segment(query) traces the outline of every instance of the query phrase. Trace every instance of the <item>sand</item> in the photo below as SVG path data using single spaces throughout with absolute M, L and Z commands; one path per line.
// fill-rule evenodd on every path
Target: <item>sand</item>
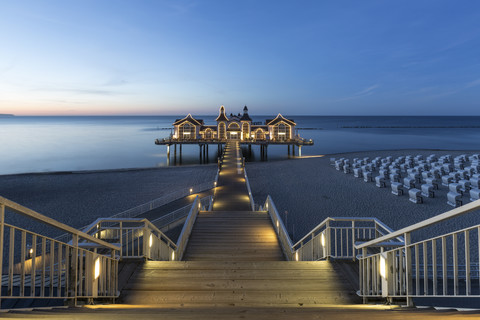
M 38 174 L 6 175 L 0 176 L 0 195 L 68 225 L 78 228 L 89 224 L 99 217 L 108 217 L 180 189 L 214 180 L 217 169 L 217 165 L 197 165 L 195 166 L 167 167 L 135 170 L 121 170 Z M 19 220 L 13 215 L 9 215 L 7 222 L 18 222 L 21 227 L 33 228 L 37 231 L 47 231 L 47 235 L 54 236 L 57 232 L 43 227 L 38 223 L 23 219 Z
M 378 156 L 382 157 L 391 156 L 395 158 L 400 156 L 421 154 L 427 156 L 433 153 L 439 156 L 449 154 L 453 155 L 480 153 L 469 151 L 405 150 L 398 151 L 374 151 L 329 155 L 322 158 L 309 158 L 269 162 L 251 163 L 247 164 L 247 172 L 255 202 L 261 205 L 270 194 L 283 219 L 287 211 L 286 225 L 291 236 L 295 241 L 300 239 L 319 223 L 328 217 L 376 217 L 391 228 L 395 230 L 426 219 L 452 209 L 446 202 L 447 187 L 440 186 L 440 190 L 436 190 L 435 198 L 425 199 L 424 204 L 414 204 L 408 200 L 408 195 L 398 196 L 392 195 L 389 183 L 386 188 L 377 188 L 374 182 L 365 183 L 362 178 L 355 178 L 353 174 L 345 174 L 330 165 L 330 157 L 339 158 L 343 157 L 351 159 L 368 157 L 372 159 Z M 449 220 L 448 224 L 439 225 L 429 229 L 424 235 L 430 235 L 461 227 L 480 223 L 479 213 L 465 215 L 458 219 Z M 464 203 L 469 202 L 468 197 L 463 196 Z M 379 175 L 377 171 L 373 176 Z
M 407 194 L 399 197 L 391 194 L 391 188 L 377 188 L 374 183 L 366 183 L 361 179 L 337 170 L 330 164 L 330 157 L 360 158 L 411 155 L 421 154 L 425 156 L 434 153 L 438 156 L 448 154 L 455 155 L 479 153 L 470 151 L 398 150 L 400 151 L 374 151 L 329 155 L 322 158 L 308 158 L 277 161 L 247 163 L 247 172 L 255 202 L 261 205 L 270 194 L 285 223 L 294 241 L 298 240 L 327 217 L 375 217 L 395 230 L 426 219 L 452 209 L 446 202 L 447 188 L 440 186 L 433 199 L 424 198 L 424 204 L 415 204 L 409 201 Z M 90 223 L 100 217 L 107 217 L 159 197 L 170 192 L 214 179 L 216 172 L 216 165 L 185 166 L 136 170 L 117 170 L 97 172 L 10 175 L 0 176 L 0 195 L 62 222 L 74 227 L 80 227 Z M 464 215 L 459 219 L 450 220 L 447 225 L 439 225 L 432 228 L 430 234 L 480 223 L 479 213 Z M 39 224 L 34 229 L 41 231 Z M 464 196 L 464 201 L 468 202 L 468 197 Z

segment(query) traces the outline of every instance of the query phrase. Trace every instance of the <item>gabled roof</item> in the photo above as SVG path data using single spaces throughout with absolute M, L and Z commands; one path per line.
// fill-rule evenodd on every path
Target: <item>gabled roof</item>
M 275 119 L 270 120 L 266 120 L 266 125 L 273 125 L 277 124 L 277 123 L 282 121 L 290 125 L 294 126 L 297 124 L 292 120 L 284 118 L 280 113 L 279 113 Z
M 195 125 L 201 125 L 203 124 L 203 120 L 198 120 L 194 118 L 193 117 L 190 113 L 184 118 L 182 119 L 178 119 L 172 124 L 174 125 L 178 125 L 186 121 L 187 121 Z
M 219 115 L 216 119 L 217 123 L 219 121 L 229 121 L 229 119 L 227 118 L 225 114 L 225 110 L 224 106 L 221 106 L 219 111 Z

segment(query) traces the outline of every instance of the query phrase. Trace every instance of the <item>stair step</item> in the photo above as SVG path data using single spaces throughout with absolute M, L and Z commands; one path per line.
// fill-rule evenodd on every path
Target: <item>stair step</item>
M 156 292 L 149 291 L 135 290 L 133 294 L 127 294 L 123 299 L 123 303 L 138 304 L 189 304 L 212 305 L 220 304 L 231 305 L 265 306 L 282 305 L 289 306 L 328 304 L 342 304 L 351 303 L 352 299 L 352 295 L 344 292 L 332 291 L 298 291 L 300 292 L 263 290 L 255 291 L 238 290 L 222 291 L 154 291 Z

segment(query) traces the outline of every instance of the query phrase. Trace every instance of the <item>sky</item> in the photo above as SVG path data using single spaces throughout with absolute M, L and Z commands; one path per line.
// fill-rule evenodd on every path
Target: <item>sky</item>
M 185 0 L 173 1 L 151 0 L 60 0 L 0 0 L 0 113 L 20 115 L 140 115 L 217 114 L 220 104 L 235 113 L 247 105 L 251 114 L 328 115 L 480 115 L 480 1 L 473 0 L 357 1 L 321 1 L 247 0 L 243 1 Z

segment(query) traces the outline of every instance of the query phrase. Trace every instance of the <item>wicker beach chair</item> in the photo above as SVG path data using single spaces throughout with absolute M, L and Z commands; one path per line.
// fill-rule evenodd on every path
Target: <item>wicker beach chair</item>
M 421 190 L 414 188 L 413 188 L 409 190 L 409 201 L 414 202 L 412 203 L 418 204 L 423 203 L 423 199 L 421 195 Z

